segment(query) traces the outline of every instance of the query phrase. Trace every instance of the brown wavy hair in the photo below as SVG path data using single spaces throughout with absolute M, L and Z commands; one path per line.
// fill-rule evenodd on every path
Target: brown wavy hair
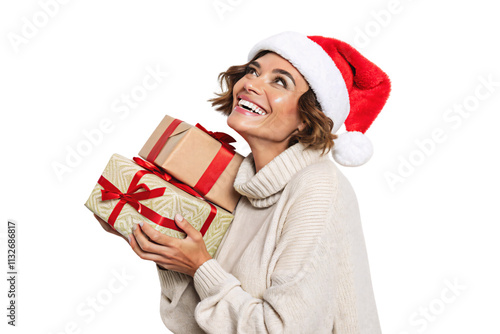
M 298 99 L 298 108 L 301 119 L 307 124 L 303 130 L 296 133 L 290 138 L 288 145 L 289 147 L 298 142 L 305 144 L 311 149 L 322 149 L 322 154 L 331 150 L 334 144 L 333 140 L 338 137 L 331 133 L 333 126 L 333 121 L 323 113 L 320 105 L 313 90 L 310 88 Z M 251 61 L 243 65 L 230 66 L 226 71 L 219 74 L 218 78 L 221 88 L 222 93 L 216 93 L 217 97 L 208 100 L 216 110 L 227 116 L 231 115 L 233 102 L 233 90 L 235 83 L 241 79 L 246 74 L 247 66 L 253 61 L 273 51 L 264 50 L 259 52 Z

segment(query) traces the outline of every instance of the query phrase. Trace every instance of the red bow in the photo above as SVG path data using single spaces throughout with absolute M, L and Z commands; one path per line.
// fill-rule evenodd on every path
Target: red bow
M 229 143 L 236 142 L 234 138 L 227 134 L 223 132 L 213 132 L 208 130 L 204 128 L 201 124 L 197 123 L 195 126 L 209 135 L 220 142 L 225 147 L 229 150 L 233 151 L 236 149 Z
M 139 201 L 162 196 L 165 191 L 165 187 L 150 190 L 148 186 L 144 184 L 137 184 L 143 175 L 152 173 L 146 170 L 141 170 L 135 174 L 128 188 L 126 193 L 123 193 L 108 180 L 102 176 L 100 178 L 98 182 L 104 189 L 101 190 L 101 199 L 104 201 L 114 199 L 120 199 L 108 219 L 108 222 L 112 227 L 125 204 L 129 204 L 139 213 L 150 220 L 159 225 L 182 232 L 184 232 L 178 228 L 173 220 L 162 216 L 140 203 Z M 140 189 L 144 189 L 146 191 L 139 192 Z

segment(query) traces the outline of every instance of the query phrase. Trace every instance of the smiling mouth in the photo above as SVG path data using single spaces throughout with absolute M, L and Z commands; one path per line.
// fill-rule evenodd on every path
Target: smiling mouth
M 238 105 L 239 106 L 244 109 L 259 115 L 267 115 L 267 112 L 258 106 L 251 102 L 246 100 L 240 99 L 239 98 Z

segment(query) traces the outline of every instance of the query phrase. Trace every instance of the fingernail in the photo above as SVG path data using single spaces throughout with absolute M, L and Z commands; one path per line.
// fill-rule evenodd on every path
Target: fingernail
M 183 218 L 180 214 L 176 214 L 174 218 L 177 222 L 182 222 Z
M 129 234 L 128 239 L 129 245 L 131 242 L 131 238 Z
M 132 228 L 132 229 L 134 232 L 137 228 L 137 224 L 134 224 Z
M 139 224 L 141 227 L 142 228 L 144 224 L 144 222 L 140 222 Z

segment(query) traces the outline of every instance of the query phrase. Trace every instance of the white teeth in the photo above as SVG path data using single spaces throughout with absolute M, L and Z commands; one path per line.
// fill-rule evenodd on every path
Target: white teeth
M 237 105 L 249 107 L 247 108 L 251 109 L 251 111 L 260 115 L 266 115 L 267 113 L 262 109 L 253 103 L 242 99 L 240 99 Z

